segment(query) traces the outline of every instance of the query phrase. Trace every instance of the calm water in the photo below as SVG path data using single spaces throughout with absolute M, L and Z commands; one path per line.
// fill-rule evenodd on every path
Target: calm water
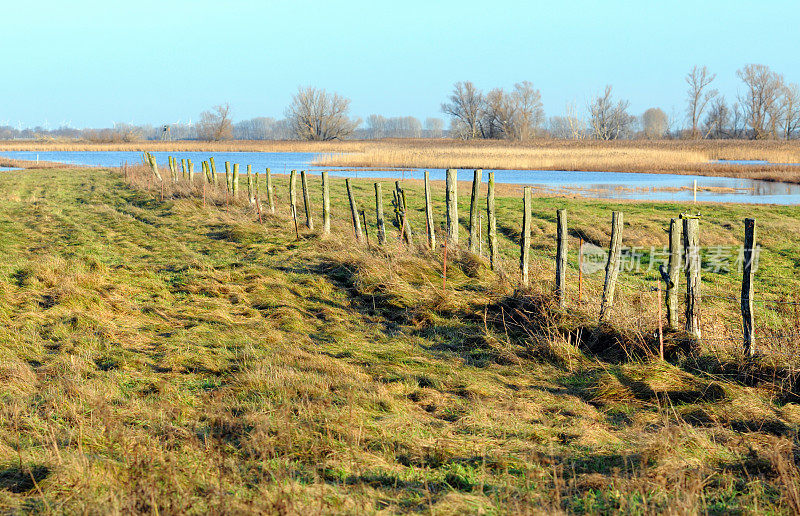
M 692 184 L 696 179 L 698 188 L 697 201 L 784 204 L 800 204 L 800 185 L 744 179 L 681 175 L 602 172 L 516 170 L 495 170 L 495 178 L 498 183 L 533 185 L 539 192 L 557 194 L 575 194 L 597 198 L 645 200 L 689 201 L 693 199 Z M 231 152 L 204 153 L 200 152 L 172 153 L 154 152 L 160 165 L 166 167 L 168 155 L 193 160 L 197 172 L 202 161 L 214 156 L 218 171 L 224 171 L 224 161 L 240 164 L 243 173 L 245 165 L 251 164 L 256 172 L 262 173 L 269 167 L 274 174 L 295 169 L 305 169 L 313 174 L 324 168 L 309 165 L 320 154 L 310 153 Z M 2 152 L 0 155 L 15 159 L 53 161 L 78 165 L 115 167 L 124 163 L 133 164 L 141 162 L 141 152 L 89 152 Z M 396 179 L 423 179 L 422 169 L 390 170 L 368 170 L 338 167 L 325 167 L 334 176 L 342 177 Z M 444 169 L 429 169 L 432 180 L 444 180 Z M 468 181 L 472 179 L 472 170 L 462 170 L 457 173 L 460 180 Z M 484 182 L 488 175 L 484 171 Z

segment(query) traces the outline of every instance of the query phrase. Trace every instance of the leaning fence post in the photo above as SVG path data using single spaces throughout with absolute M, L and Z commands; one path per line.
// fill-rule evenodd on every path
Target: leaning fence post
M 523 286 L 527 287 L 529 284 L 529 267 L 530 245 L 531 217 L 531 192 L 530 187 L 523 187 L 523 213 L 522 232 L 520 240 L 521 242 L 521 249 L 520 266 Z
M 752 357 L 755 353 L 754 339 L 753 292 L 753 263 L 755 259 L 756 247 L 756 220 L 751 218 L 746 218 L 744 222 L 745 233 L 743 255 L 743 272 L 741 296 L 741 309 L 743 320 L 743 339 L 745 356 Z
M 497 230 L 495 212 L 495 194 L 494 171 L 489 172 L 487 191 L 487 208 L 488 230 L 488 239 L 490 255 L 490 266 L 493 271 L 496 268 L 497 264 L 498 251 Z
M 680 277 L 682 240 L 682 229 L 678 219 L 671 219 L 669 231 L 669 259 L 666 277 L 665 276 L 666 290 L 667 324 L 669 329 L 674 330 L 678 329 L 678 286 Z
M 447 223 L 447 238 L 454 244 L 458 244 L 458 225 L 457 192 L 457 173 L 455 169 L 447 169 L 446 174 L 446 201 Z
M 376 215 L 377 233 L 378 245 L 385 245 L 385 226 L 382 193 L 382 186 L 380 182 L 374 183 L 376 207 Z
M 699 243 L 699 219 L 695 217 L 683 218 L 683 232 L 684 254 L 686 258 L 686 313 L 685 330 L 696 339 L 700 339 L 701 335 L 699 320 L 699 313 L 701 297 L 700 287 L 701 283 L 700 271 L 701 261 Z
M 565 276 L 567 261 L 567 215 L 565 209 L 559 209 L 557 212 L 557 239 L 556 262 L 556 293 L 559 305 L 562 308 L 566 306 L 565 286 L 566 286 Z
M 328 171 L 321 171 L 322 179 L 322 185 L 323 209 L 322 213 L 323 219 L 323 236 L 326 236 L 330 234 L 330 199 L 329 186 Z
M 469 251 L 474 254 L 477 254 L 478 250 L 478 201 L 480 190 L 482 171 L 481 169 L 474 170 L 470 208 L 469 240 L 468 245 Z
M 303 197 L 305 213 L 306 217 L 306 225 L 308 229 L 313 230 L 313 222 L 310 203 L 310 199 L 308 187 L 307 182 L 307 175 L 304 169 L 301 173 L 301 185 L 303 193 Z
M 413 245 L 413 239 L 410 224 L 408 217 L 405 193 L 403 189 L 400 185 L 400 181 L 395 181 L 395 188 L 397 195 L 397 200 L 399 211 L 401 230 L 401 237 L 408 245 Z
M 429 171 L 425 170 L 424 173 L 425 208 L 426 214 L 427 237 L 429 248 L 434 250 L 435 246 L 435 235 L 433 217 L 429 179 Z
M 621 244 L 623 224 L 623 213 L 614 211 L 612 214 L 612 227 L 608 258 L 606 266 L 604 285 L 601 303 L 600 314 L 600 320 L 602 321 L 613 304 L 616 283 L 620 267 Z
M 216 170 L 215 163 L 213 156 L 210 156 L 209 159 L 210 169 L 211 179 L 211 183 L 216 187 L 218 184 L 218 179 L 216 174 Z
M 350 205 L 351 211 L 352 220 L 356 237 L 358 242 L 362 242 L 363 238 L 360 220 L 358 214 L 358 210 L 356 202 L 353 194 L 351 185 L 350 178 L 345 179 L 346 188 Z
M 274 196 L 272 179 L 271 174 L 271 169 L 266 167 L 266 192 L 268 204 L 271 213 L 275 214 L 275 208 L 273 194 Z

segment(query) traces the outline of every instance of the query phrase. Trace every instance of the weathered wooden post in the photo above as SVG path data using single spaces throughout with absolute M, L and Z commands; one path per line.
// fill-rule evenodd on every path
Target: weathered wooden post
M 623 213 L 614 211 L 612 214 L 612 227 L 609 251 L 606 267 L 604 285 L 600 310 L 600 320 L 603 321 L 609 309 L 613 306 L 616 283 L 620 268 L 621 245 L 623 225 Z
M 187 177 L 187 163 L 185 158 L 181 158 L 181 176 L 185 181 Z
M 700 275 L 701 261 L 699 242 L 699 219 L 695 217 L 683 217 L 683 233 L 684 253 L 686 261 L 685 273 L 686 277 L 686 313 L 685 330 L 698 341 L 701 337 L 699 314 L 701 296 L 701 279 Z
M 296 170 L 290 170 L 289 187 L 290 212 L 292 217 L 294 221 L 296 232 L 299 239 L 299 231 L 297 228 L 298 225 L 297 222 L 296 195 Z
M 405 193 L 403 189 L 400 185 L 400 181 L 395 181 L 395 187 L 398 209 L 398 213 L 400 218 L 401 238 L 409 245 L 413 245 L 413 238 L 409 220 L 408 219 L 407 209 Z
M 743 336 L 744 352 L 746 357 L 751 357 L 755 355 L 754 334 L 753 299 L 754 294 L 753 279 L 753 267 L 755 259 L 756 247 L 756 220 L 748 217 L 744 222 L 745 233 L 743 255 L 743 272 L 741 296 L 741 309 L 743 320 Z
M 210 167 L 207 161 L 203 161 L 201 167 L 204 174 L 205 180 L 205 182 L 211 184 L 213 183 L 213 179 L 211 176 L 211 172 Z
M 447 238 L 454 244 L 458 244 L 458 225 L 457 192 L 457 173 L 455 169 L 447 169 L 446 174 L 446 202 L 447 224 Z
M 377 233 L 378 245 L 384 245 L 386 239 L 384 215 L 382 196 L 382 187 L 381 183 L 378 182 L 374 183 L 376 205 L 376 215 Z
M 474 170 L 470 208 L 470 215 L 469 238 L 468 247 L 470 252 L 474 254 L 478 253 L 479 240 L 478 233 L 478 200 L 480 193 L 480 189 L 482 173 L 481 169 Z
M 248 200 L 250 205 L 253 206 L 255 203 L 255 190 L 253 182 L 252 167 L 249 163 L 246 167 L 246 173 L 248 193 Z
M 330 234 L 330 221 L 331 217 L 330 212 L 330 199 L 329 186 L 328 171 L 321 171 L 322 179 L 322 185 L 323 209 L 322 213 L 323 219 L 323 236 L 326 236 Z
M 426 225 L 428 244 L 430 249 L 435 249 L 435 235 L 432 209 L 430 185 L 429 182 L 429 173 L 426 169 L 424 173 L 425 210 L 426 214 Z
M 678 329 L 678 287 L 682 262 L 681 256 L 682 244 L 682 229 L 679 219 L 671 219 L 669 230 L 669 258 L 666 277 L 665 276 L 666 290 L 666 294 L 665 298 L 667 315 L 667 327 L 673 331 Z
M 308 229 L 313 230 L 313 223 L 308 186 L 307 181 L 307 175 L 305 170 L 300 172 L 301 178 L 301 185 L 303 193 L 303 197 L 305 213 L 306 217 L 306 225 Z
M 361 229 L 361 225 L 358 214 L 358 210 L 357 206 L 356 201 L 353 194 L 351 185 L 350 178 L 346 178 L 345 183 L 351 210 L 351 215 L 355 234 L 358 242 L 363 242 L 363 237 Z
M 189 159 L 187 159 L 187 171 L 188 177 L 187 175 L 188 182 L 191 186 L 193 183 L 193 173 L 194 175 L 193 168 L 193 162 Z
M 567 227 L 567 214 L 565 209 L 559 209 L 557 212 L 557 239 L 556 262 L 556 293 L 559 305 L 562 308 L 566 306 L 566 282 L 565 277 L 567 261 L 567 240 L 568 236 Z
M 210 156 L 209 159 L 210 170 L 211 176 L 211 181 L 214 186 L 218 186 L 218 180 L 216 171 L 215 162 L 213 156 Z
M 529 267 L 530 245 L 531 219 L 531 192 L 530 187 L 523 187 L 523 214 L 522 231 L 520 240 L 521 244 L 521 249 L 520 264 L 522 283 L 526 288 L 529 284 Z
M 171 174 L 171 178 L 173 182 L 177 182 L 178 178 L 176 158 L 172 156 L 168 156 L 168 163 L 170 168 Z
M 270 213 L 275 213 L 275 207 L 274 196 L 273 185 L 270 168 L 266 168 L 266 194 L 267 198 L 268 206 Z
M 152 171 L 154 176 L 156 177 L 159 182 L 163 184 L 163 179 L 158 169 L 156 158 L 150 153 L 146 153 L 146 157 L 149 165 Z
M 230 163 L 229 161 L 225 161 L 225 170 L 226 188 L 226 192 L 231 194 L 232 190 L 232 184 L 230 167 Z
M 235 163 L 233 166 L 232 183 L 233 181 L 232 192 L 234 199 L 238 199 L 239 187 L 239 164 Z
M 488 235 L 490 266 L 492 270 L 497 269 L 498 251 L 497 230 L 495 212 L 495 192 L 494 171 L 490 171 L 489 174 L 487 189 L 487 208 L 488 230 Z

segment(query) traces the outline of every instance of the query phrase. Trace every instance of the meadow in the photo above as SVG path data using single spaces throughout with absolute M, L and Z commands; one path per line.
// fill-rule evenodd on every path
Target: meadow
M 0 297 L 0 512 L 237 513 L 255 511 L 280 514 L 420 512 L 434 514 L 493 513 L 797 513 L 800 509 L 797 431 L 800 420 L 795 353 L 799 320 L 796 301 L 800 219 L 799 207 L 622 202 L 542 197 L 533 199 L 531 286 L 520 287 L 518 266 L 522 208 L 517 187 L 500 188 L 496 207 L 502 263 L 492 272 L 484 258 L 450 247 L 444 284 L 445 249 L 425 246 L 422 185 L 405 180 L 415 246 L 405 246 L 391 226 L 386 247 L 375 244 L 373 181 L 353 180 L 355 197 L 368 216 L 369 244 L 355 242 L 343 180 L 332 179 L 332 233 L 327 239 L 304 227 L 302 210 L 297 230 L 288 212 L 287 177 L 275 175 L 277 213 L 257 213 L 243 197 L 232 202 L 221 190 L 184 181 L 161 188 L 143 166 L 121 170 L 47 168 L 0 174 Z M 708 249 L 741 246 L 743 218 L 756 217 L 762 249 L 756 280 L 758 358 L 752 362 L 742 359 L 737 299 L 741 276 L 734 267 L 703 275 L 703 341 L 699 349 L 685 350 L 681 334 L 668 334 L 668 361 L 655 358 L 657 270 L 623 270 L 617 300 L 607 324 L 596 325 L 602 274 L 584 276 L 578 301 L 577 239 L 607 247 L 613 209 L 625 213 L 623 245 L 640 250 L 643 265 L 666 243 L 665 226 L 682 211 L 701 211 L 701 244 Z M 561 310 L 553 299 L 555 211 L 568 211 L 570 234 L 567 307 Z M 433 183 L 434 221 L 441 244 L 444 217 L 443 184 Z M 461 242 L 465 242 L 470 185 L 460 184 Z M 310 180 L 312 212 L 319 228 L 320 184 Z M 384 203 L 391 219 L 387 181 Z

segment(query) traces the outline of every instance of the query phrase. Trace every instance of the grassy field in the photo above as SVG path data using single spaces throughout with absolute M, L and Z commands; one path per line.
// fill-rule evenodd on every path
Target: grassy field
M 540 139 L 524 143 L 495 140 L 461 140 L 407 139 L 389 140 L 356 140 L 325 142 L 276 141 L 243 141 L 209 142 L 192 141 L 113 143 L 109 144 L 67 141 L 26 142 L 0 141 L 0 150 L 61 151 L 69 150 L 166 151 L 218 151 L 315 152 L 325 154 L 314 164 L 324 166 L 517 169 L 671 173 L 737 177 L 800 183 L 800 166 L 787 166 L 786 163 L 800 163 L 800 143 L 793 141 L 704 140 L 698 141 L 669 140 L 655 141 L 575 141 Z M 740 165 L 713 162 L 717 160 L 766 160 L 772 164 Z
M 798 340 L 762 339 L 798 328 L 796 305 L 759 304 L 756 316 L 761 356 L 754 365 L 740 361 L 737 300 L 739 275 L 733 270 L 704 275 L 704 303 L 702 348 L 691 356 L 674 353 L 666 363 L 650 356 L 656 327 L 655 270 L 626 271 L 610 321 L 591 341 L 602 273 L 584 277 L 582 305 L 577 302 L 576 238 L 606 246 L 612 209 L 625 212 L 624 245 L 644 248 L 643 263 L 650 261 L 650 246 L 664 246 L 667 220 L 682 211 L 701 209 L 703 246 L 740 246 L 744 216 L 757 217 L 762 247 L 756 289 L 760 300 L 794 300 L 799 289 L 800 207 L 610 202 L 552 198 L 534 199 L 532 287 L 519 290 L 517 265 L 521 209 L 517 192 L 508 186 L 497 203 L 503 264 L 495 274 L 480 259 L 450 248 L 446 289 L 442 288 L 443 250 L 401 247 L 393 227 L 386 249 L 375 248 L 375 226 L 370 222 L 371 247 L 355 245 L 341 179 L 332 181 L 333 235 L 325 240 L 301 226 L 298 239 L 286 206 L 286 177 L 277 176 L 278 213 L 259 219 L 241 200 L 227 208 L 221 193 L 208 191 L 204 208 L 198 187 L 168 186 L 164 201 L 140 168 L 126 172 L 46 169 L 0 174 L 0 296 L 0 512 L 278 513 L 282 514 L 419 512 L 437 514 L 488 513 L 797 513 L 800 509 L 797 433 L 800 414 L 792 357 Z M 568 309 L 558 310 L 551 297 L 556 208 L 568 208 L 571 236 Z M 406 181 L 410 214 L 419 244 L 424 226 L 420 184 Z M 371 181 L 354 181 L 358 202 L 374 217 Z M 443 222 L 442 184 L 434 184 L 437 231 Z M 460 187 L 462 227 L 467 218 L 468 186 Z M 319 206 L 319 183 L 312 179 L 312 205 Z

